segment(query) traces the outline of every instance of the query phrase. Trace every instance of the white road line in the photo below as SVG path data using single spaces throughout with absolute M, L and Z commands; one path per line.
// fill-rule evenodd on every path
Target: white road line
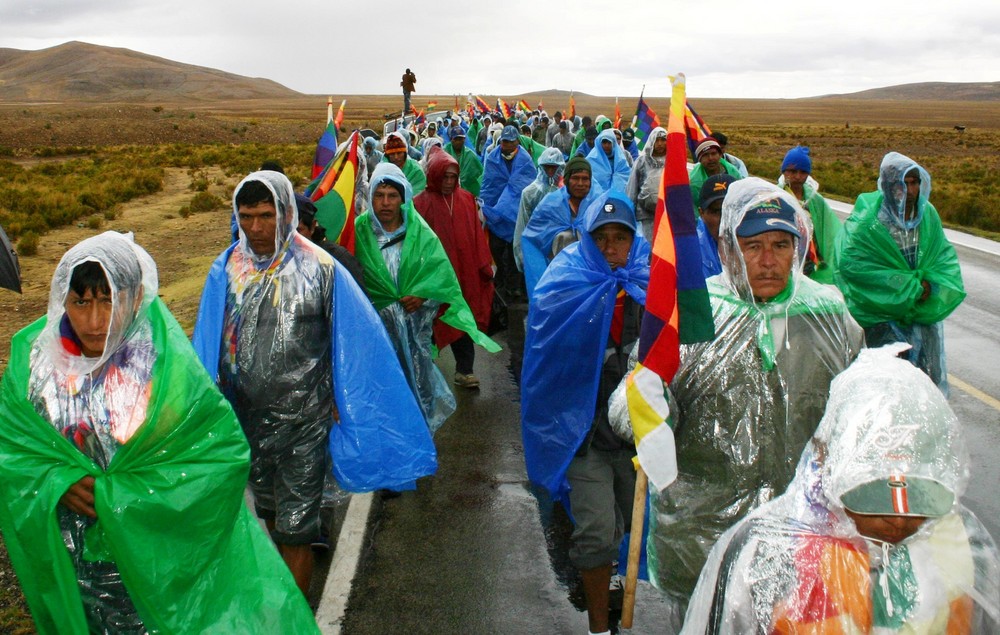
M 961 390 L 971 396 L 979 400 L 988 406 L 1000 412 L 1000 400 L 993 397 L 968 384 L 951 374 L 948 374 L 948 381 Z
M 372 505 L 373 493 L 352 495 L 336 544 L 334 555 L 316 614 L 317 624 L 324 635 L 340 635 L 341 625 L 360 558 Z

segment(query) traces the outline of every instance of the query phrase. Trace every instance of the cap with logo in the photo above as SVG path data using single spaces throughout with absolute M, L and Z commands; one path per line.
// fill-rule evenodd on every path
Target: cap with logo
M 779 196 L 755 204 L 747 210 L 736 230 L 736 235 L 743 238 L 747 238 L 771 231 L 781 231 L 789 233 L 800 239 L 801 235 L 796 220 L 796 212 L 792 205 Z
M 714 202 L 724 199 L 728 191 L 729 185 L 736 180 L 733 176 L 725 173 L 709 177 L 704 183 L 700 192 L 701 209 L 706 209 Z
M 506 125 L 502 130 L 500 137 L 501 141 L 517 141 L 519 138 L 519 132 L 517 128 L 512 125 Z
M 636 228 L 635 214 L 630 202 L 616 197 L 609 196 L 602 201 L 599 198 L 594 204 L 602 206 L 600 211 L 591 225 L 589 231 L 593 232 L 601 226 L 608 224 L 615 223 L 621 224 L 626 226 L 635 232 Z

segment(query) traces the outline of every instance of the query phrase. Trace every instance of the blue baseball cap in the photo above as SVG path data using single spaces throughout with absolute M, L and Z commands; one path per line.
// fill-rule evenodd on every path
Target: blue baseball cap
M 791 234 L 798 238 L 802 238 L 798 228 L 795 209 L 781 197 L 775 197 L 755 204 L 745 214 L 735 232 L 738 237 L 746 238 L 772 231 L 783 231 Z
M 506 125 L 502 130 L 500 137 L 501 141 L 518 141 L 520 133 L 516 127 L 512 125 Z
M 633 233 L 636 231 L 636 225 L 635 214 L 630 202 L 621 199 L 616 197 L 609 197 L 602 202 L 596 200 L 595 203 L 601 205 L 600 211 L 591 225 L 588 231 L 593 232 L 601 226 L 606 224 L 617 223 L 624 225 L 631 229 Z

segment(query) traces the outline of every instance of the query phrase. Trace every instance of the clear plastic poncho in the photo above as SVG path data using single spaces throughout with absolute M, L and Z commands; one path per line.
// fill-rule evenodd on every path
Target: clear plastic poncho
M 683 601 L 690 594 L 710 548 L 723 531 L 755 508 L 783 491 L 792 477 L 799 455 L 821 419 L 832 378 L 849 365 L 861 348 L 863 337 L 837 289 L 808 280 L 801 271 L 810 229 L 808 216 L 789 194 L 758 178 L 733 182 L 723 206 L 720 234 L 723 273 L 707 280 L 717 335 L 712 342 L 681 346 L 680 367 L 670 386 L 677 405 L 670 422 L 675 432 L 679 477 L 661 493 L 651 493 L 651 520 L 648 546 L 651 581 Z M 787 288 L 767 303 L 754 300 L 735 233 L 747 210 L 759 202 L 780 196 L 797 210 L 797 224 L 804 239 L 798 240 Z
M 636 216 L 642 227 L 642 232 L 647 241 L 652 241 L 653 220 L 655 216 L 655 210 L 659 194 L 659 187 L 667 154 L 658 157 L 653 155 L 653 149 L 657 138 L 666 139 L 667 133 L 663 127 L 656 127 L 651 131 L 641 152 L 632 167 L 632 171 L 626 186 L 626 193 L 636 207 Z
M 522 191 L 513 240 L 513 249 L 515 262 L 519 270 L 523 270 L 523 261 L 521 247 L 521 236 L 535 208 L 544 197 L 548 193 L 556 190 L 563 185 L 563 173 L 565 166 L 565 159 L 558 148 L 548 148 L 542 152 L 538 162 L 536 179 Z M 556 166 L 556 173 L 549 178 L 544 166 Z
M 874 345 L 900 341 L 909 343 L 908 359 L 927 373 L 943 391 L 947 391 L 947 373 L 945 361 L 943 321 L 966 298 L 957 254 L 945 236 L 938 213 L 929 200 L 931 181 L 926 171 L 912 160 L 894 151 L 885 156 L 881 166 L 877 192 L 862 194 L 857 198 L 854 210 L 845 223 L 837 243 L 835 282 L 843 293 L 853 315 L 866 331 L 866 338 Z M 906 219 L 906 174 L 915 169 L 920 177 L 920 190 L 913 218 Z M 923 299 L 923 282 L 930 284 L 930 294 Z
M 803 455 L 788 491 L 727 531 L 713 549 L 687 613 L 684 633 L 742 634 L 747 633 L 1000 633 L 1000 569 L 996 545 L 980 521 L 958 501 L 968 478 L 968 461 L 959 423 L 942 395 L 924 375 L 896 356 L 898 346 L 864 350 L 854 364 L 835 379 L 824 418 Z M 858 485 L 889 479 L 893 474 L 931 479 L 944 486 L 954 497 L 951 509 L 945 516 L 928 518 L 916 533 L 894 545 L 863 537 L 845 512 L 841 497 Z
M 280 623 L 287 632 L 316 632 L 311 612 L 269 540 L 242 500 L 250 457 L 246 440 L 230 407 L 201 366 L 185 334 L 158 297 L 154 261 L 126 235 L 108 232 L 81 242 L 63 256 L 53 277 L 47 316 L 22 330 L 13 338 L 11 358 L 0 389 L 0 411 L 5 413 L 0 435 L 0 515 L 6 545 L 40 633 L 104 633 L 270 631 Z M 84 262 L 98 262 L 106 274 L 112 297 L 112 315 L 103 353 L 98 359 L 83 356 L 64 308 L 73 269 Z M 96 520 L 75 513 L 58 502 L 69 487 L 85 476 L 93 477 Z

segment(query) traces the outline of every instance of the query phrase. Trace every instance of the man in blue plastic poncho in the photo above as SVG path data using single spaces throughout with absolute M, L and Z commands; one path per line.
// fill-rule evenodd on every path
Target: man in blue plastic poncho
M 948 387 L 944 345 L 943 320 L 966 298 L 957 254 L 945 236 L 938 213 L 929 200 L 931 180 L 927 171 L 911 159 L 892 151 L 882 159 L 877 191 L 859 195 L 837 243 L 835 281 L 844 295 L 853 316 L 864 327 L 868 344 L 876 346 L 898 340 L 912 345 L 906 357 L 926 373 L 947 394 Z
M 719 242 L 723 272 L 707 281 L 717 336 L 712 342 L 682 346 L 680 367 L 669 388 L 676 403 L 670 422 L 676 434 L 676 458 L 679 474 L 675 482 L 660 492 L 652 492 L 648 549 L 651 580 L 681 604 L 686 602 L 711 546 L 725 529 L 788 486 L 801 451 L 821 418 L 832 378 L 852 361 L 863 343 L 862 333 L 835 289 L 810 280 L 801 271 L 810 232 L 809 218 L 790 194 L 758 178 L 733 181 L 724 197 Z
M 593 180 L 602 190 L 609 191 L 614 189 L 625 193 L 631 170 L 625 156 L 625 152 L 618 142 L 613 130 L 607 129 L 600 132 L 596 139 L 594 148 L 589 151 L 586 157 L 593 167 Z
M 592 166 L 584 157 L 575 156 L 567 162 L 564 172 L 564 186 L 546 195 L 537 205 L 522 234 L 521 248 L 525 279 L 529 300 L 546 267 L 556 254 L 569 244 L 577 240 L 581 231 L 585 212 L 591 202 L 603 191 L 592 184 Z
M 556 148 L 547 148 L 539 158 L 536 179 L 522 191 L 517 220 L 514 231 L 513 246 L 515 262 L 519 270 L 523 271 L 523 260 L 521 246 L 522 234 L 536 207 L 547 194 L 560 188 L 563 184 L 563 173 L 565 165 L 565 160 L 561 152 Z
M 702 572 L 682 633 L 732 635 L 748 633 L 875 633 L 884 634 L 943 633 L 947 634 L 1000 633 L 1000 561 L 995 543 L 979 519 L 959 501 L 969 476 L 969 460 L 958 421 L 940 391 L 923 373 L 895 356 L 902 344 L 867 350 L 833 382 L 827 412 L 799 462 L 795 477 L 785 494 L 755 511 L 721 537 Z
M 540 280 L 529 309 L 522 377 L 522 428 L 528 476 L 532 482 L 543 487 L 570 511 L 575 525 L 569 559 L 581 571 L 591 633 L 607 633 L 609 617 L 609 587 L 613 564 L 630 523 L 635 476 L 632 460 L 636 453 L 634 443 L 620 438 L 608 425 L 608 397 L 625 373 L 630 349 L 638 337 L 649 277 L 649 244 L 638 234 L 630 202 L 620 193 L 605 193 L 586 209 L 581 239 L 558 254 Z
M 520 147 L 518 129 L 511 124 L 501 129 L 499 144 L 486 155 L 481 192 L 482 209 L 490 234 L 490 246 L 497 268 L 495 280 L 498 292 L 508 300 L 519 291 L 521 286 L 513 254 L 512 241 L 522 192 L 536 178 L 536 168 L 529 153 Z
M 434 471 L 436 463 L 432 442 L 376 312 L 346 270 L 318 246 L 296 232 L 298 216 L 291 184 L 283 174 L 262 171 L 249 174 L 234 191 L 233 212 L 239 223 L 239 239 L 214 262 L 204 290 L 194 335 L 196 352 L 235 410 L 251 447 L 250 487 L 258 510 L 301 589 L 308 590 L 314 560 L 309 543 L 320 534 L 320 511 L 328 447 L 339 486 L 352 492 L 404 485 Z

